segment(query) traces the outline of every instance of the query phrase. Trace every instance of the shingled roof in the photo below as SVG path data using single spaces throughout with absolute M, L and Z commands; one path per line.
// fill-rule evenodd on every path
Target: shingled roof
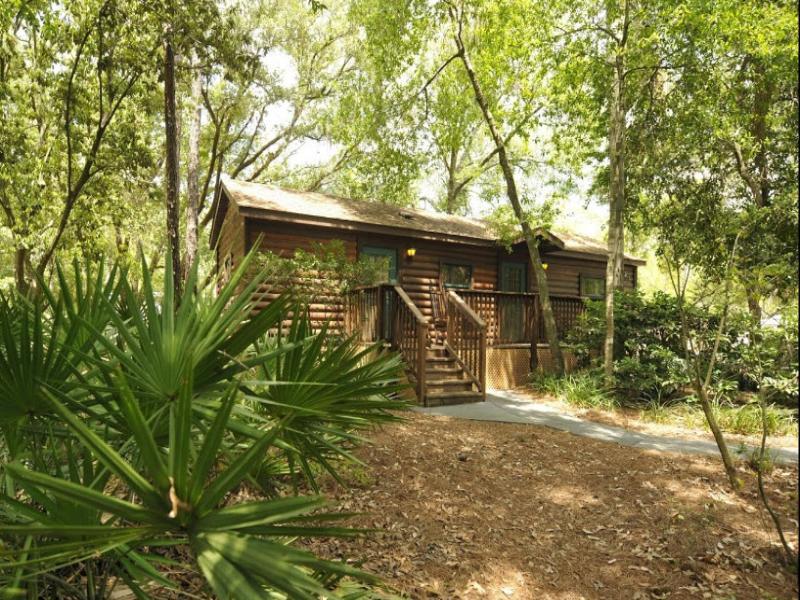
M 246 182 L 225 178 L 222 183 L 223 192 L 247 215 L 249 208 L 259 211 L 262 216 L 278 213 L 295 215 L 306 220 L 332 221 L 363 224 L 445 235 L 492 241 L 496 239 L 484 222 L 458 216 L 353 199 L 314 192 L 300 192 L 287 190 L 269 185 Z M 251 216 L 260 216 L 251 212 Z
M 406 235 L 476 242 L 485 244 L 497 242 L 497 236 L 485 221 L 419 209 L 407 208 L 313 192 L 301 192 L 288 190 L 269 185 L 224 178 L 222 182 L 222 192 L 213 208 L 214 216 L 211 233 L 211 245 L 215 244 L 229 201 L 235 203 L 244 216 L 261 219 L 274 219 L 311 224 L 339 225 L 351 229 L 363 229 L 367 226 L 372 229 L 400 230 Z M 551 244 L 554 250 L 606 256 L 607 250 L 604 243 L 587 237 L 565 233 L 540 230 L 539 234 Z M 637 258 L 625 256 L 627 260 L 639 262 Z
M 563 250 L 566 252 L 597 255 L 605 258 L 608 254 L 607 244 L 600 240 L 561 230 L 556 228 L 550 233 L 554 236 L 562 241 L 564 245 Z M 642 265 L 646 264 L 646 259 L 629 254 L 625 254 L 625 260 L 630 263 Z

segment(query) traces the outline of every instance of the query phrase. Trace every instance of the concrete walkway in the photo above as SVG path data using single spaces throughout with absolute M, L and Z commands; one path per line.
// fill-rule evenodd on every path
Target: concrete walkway
M 533 402 L 509 391 L 489 390 L 486 402 L 438 407 L 415 407 L 416 412 L 474 420 L 514 423 L 524 423 L 548 427 L 569 432 L 577 435 L 643 449 L 660 451 L 712 455 L 718 455 L 717 445 L 712 441 L 683 439 L 650 434 L 628 430 L 621 427 L 588 421 L 562 413 L 552 406 Z M 770 450 L 777 463 L 798 464 L 798 450 L 794 448 L 775 448 Z M 732 452 L 746 457 L 754 447 L 737 444 L 729 444 Z

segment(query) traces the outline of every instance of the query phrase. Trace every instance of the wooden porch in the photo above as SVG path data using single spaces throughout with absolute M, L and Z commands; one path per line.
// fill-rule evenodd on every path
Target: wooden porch
M 485 399 L 487 387 L 487 353 L 494 349 L 530 349 L 530 370 L 537 368 L 538 347 L 544 341 L 542 317 L 538 294 L 466 289 L 431 289 L 432 318 L 426 317 L 401 285 L 383 284 L 354 290 L 344 296 L 343 330 L 365 343 L 385 342 L 402 356 L 406 364 L 407 375 L 419 402 L 425 406 L 481 401 Z M 581 296 L 550 296 L 559 334 L 570 330 L 585 307 Z

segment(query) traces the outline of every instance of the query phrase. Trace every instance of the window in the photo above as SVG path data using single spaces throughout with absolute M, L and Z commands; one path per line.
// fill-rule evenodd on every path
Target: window
M 601 277 L 594 277 L 581 275 L 580 280 L 580 295 L 595 299 L 602 299 L 605 295 L 605 279 Z
M 398 278 L 397 267 L 397 253 L 395 249 L 375 246 L 362 246 L 360 249 L 360 258 L 370 260 L 381 261 L 385 266 L 385 274 L 382 279 L 383 282 L 396 283 Z
M 444 263 L 442 266 L 442 280 L 445 287 L 450 288 L 455 288 L 466 289 L 471 287 L 472 277 L 472 265 L 450 264 Z
M 631 269 L 626 267 L 623 272 L 623 280 L 626 287 L 631 289 L 636 288 L 636 284 L 635 273 L 636 273 L 635 268 Z

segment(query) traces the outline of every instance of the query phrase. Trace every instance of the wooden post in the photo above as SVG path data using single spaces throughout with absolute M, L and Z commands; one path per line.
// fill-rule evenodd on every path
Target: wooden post
M 384 289 L 382 285 L 378 285 L 376 291 L 376 301 L 377 305 L 376 312 L 376 325 L 377 329 L 375 342 L 383 339 L 386 332 L 383 322 L 384 314 Z
M 481 390 L 483 398 L 483 401 L 486 401 L 487 391 L 486 380 L 487 382 L 487 358 L 486 354 L 487 350 L 487 329 L 485 324 L 484 326 L 480 328 L 479 353 L 479 375 Z
M 426 346 L 427 336 L 427 323 L 421 323 L 417 320 L 417 353 L 418 351 L 417 374 L 418 398 L 424 406 L 427 406 L 426 387 L 426 370 L 427 358 L 426 354 L 427 350 Z
M 532 372 L 538 368 L 538 350 L 539 328 L 539 298 L 537 294 L 533 298 L 532 322 L 531 329 L 531 350 L 530 367 Z

